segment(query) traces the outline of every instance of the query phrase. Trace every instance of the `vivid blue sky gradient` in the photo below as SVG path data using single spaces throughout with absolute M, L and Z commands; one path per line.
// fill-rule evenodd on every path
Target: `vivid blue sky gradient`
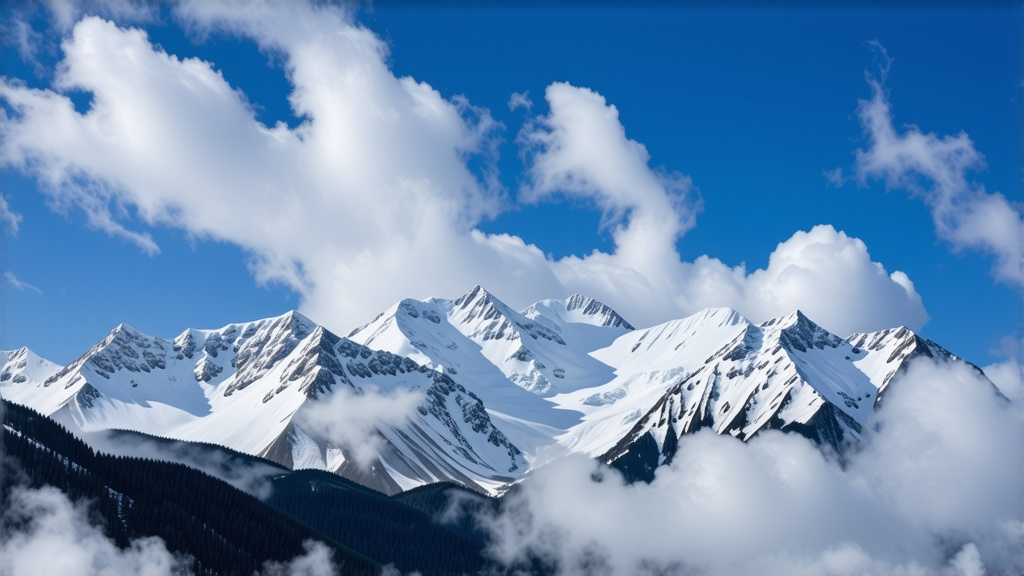
M 858 100 L 872 97 L 864 72 L 878 73 L 880 62 L 868 42 L 877 40 L 894 60 L 885 85 L 897 127 L 912 124 L 941 136 L 966 132 L 987 163 L 969 177 L 1018 204 L 1022 198 L 1022 8 L 1018 5 L 870 8 L 659 6 L 641 7 L 474 8 L 460 3 L 432 10 L 378 2 L 358 10 L 355 19 L 387 42 L 391 71 L 429 84 L 447 99 L 460 94 L 501 122 L 498 170 L 509 199 L 503 213 L 478 225 L 483 232 L 515 234 L 555 258 L 611 250 L 614 242 L 597 206 L 580 198 L 524 204 L 516 194 L 527 179 L 517 135 L 530 117 L 548 112 L 543 92 L 550 83 L 563 81 L 595 91 L 616 107 L 627 136 L 647 147 L 652 165 L 690 176 L 704 203 L 695 225 L 676 244 L 685 262 L 706 254 L 749 271 L 767 266 L 769 254 L 797 231 L 826 223 L 865 243 L 874 262 L 909 275 L 931 318 L 920 332 L 980 366 L 999 360 L 1004 340 L 1021 342 L 1021 287 L 992 279 L 992 258 L 982 251 L 958 250 L 938 239 L 927 206 L 904 190 L 887 190 L 883 182 L 831 184 L 823 172 L 839 168 L 849 177 L 854 171 L 854 151 L 868 146 L 857 115 Z M 300 297 L 285 285 L 258 285 L 247 267 L 248 254 L 237 245 L 191 237 L 180 230 L 134 222 L 133 228 L 150 232 L 162 251 L 151 257 L 129 242 L 90 229 L 78 209 L 63 210 L 37 191 L 34 176 L 9 166 L 0 171 L 0 194 L 21 218 L 16 235 L 5 229 L 0 239 L 0 269 L 39 290 L 0 279 L 0 350 L 26 345 L 55 362 L 68 363 L 123 321 L 148 334 L 171 337 L 187 327 L 212 327 L 274 315 L 300 306 Z M 203 37 L 185 28 L 166 7 L 157 23 L 119 22 L 139 26 L 168 53 L 212 62 L 230 84 L 245 94 L 263 124 L 300 124 L 287 103 L 289 87 L 280 57 L 261 52 L 252 40 L 219 32 Z M 49 88 L 59 59 L 58 32 L 42 9 L 29 13 L 39 43 L 38 66 L 26 61 L 13 42 L 2 47 L 2 75 L 34 87 Z M 509 110 L 509 97 L 528 91 L 533 109 Z M 6 26 L 26 15 L 4 7 Z M 72 94 L 80 111 L 89 109 L 88 95 Z M 366 309 L 364 322 L 382 310 Z M 501 298 L 503 287 L 489 287 Z

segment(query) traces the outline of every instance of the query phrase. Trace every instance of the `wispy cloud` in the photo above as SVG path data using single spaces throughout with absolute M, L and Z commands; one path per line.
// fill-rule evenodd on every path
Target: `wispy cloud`
M 831 170 L 823 170 L 822 175 L 829 184 L 837 188 L 843 186 L 846 181 L 842 168 L 838 167 Z
M 159 12 L 159 3 L 151 0 L 43 0 L 54 26 L 62 32 L 68 32 L 82 16 L 90 14 L 134 23 L 152 21 L 158 18 Z
M 19 230 L 20 224 L 23 218 L 21 214 L 14 212 L 10 207 L 5 197 L 0 193 L 0 227 L 6 226 L 10 233 L 16 236 Z
M 0 23 L 0 30 L 3 34 L 2 42 L 7 45 L 12 46 L 16 49 L 21 59 L 32 66 L 37 76 L 42 77 L 45 73 L 45 69 L 36 57 L 43 43 L 43 35 L 32 29 L 25 18 L 16 18 Z
M 508 105 L 510 110 L 514 111 L 519 108 L 523 108 L 528 112 L 532 109 L 533 103 L 529 96 L 529 90 L 522 93 L 513 93 L 510 98 Z
M 42 295 L 42 290 L 35 286 L 26 282 L 24 282 L 18 279 L 12 271 L 4 271 L 4 277 L 9 285 L 15 289 L 23 292 L 30 291 Z
M 861 124 L 870 142 L 870 148 L 857 150 L 855 168 L 858 179 L 863 183 L 872 178 L 883 179 L 889 188 L 901 188 L 922 199 L 930 209 L 937 235 L 956 250 L 971 249 L 989 253 L 996 257 L 992 272 L 996 278 L 1024 289 L 1024 216 L 1019 205 L 1014 205 L 1000 192 L 988 193 L 983 185 L 969 178 L 968 173 L 984 167 L 984 158 L 966 133 L 940 136 L 911 125 L 899 130 L 893 125 L 893 114 L 886 94 L 885 80 L 893 62 L 877 41 L 873 46 L 881 63 L 878 77 L 867 73 L 867 80 L 872 92 L 872 99 L 860 101 L 858 112 Z
M 296 421 L 303 430 L 314 438 L 327 441 L 333 446 L 343 448 L 346 456 L 352 460 L 361 468 L 367 470 L 379 455 L 385 442 L 379 428 L 401 426 L 414 417 L 417 409 L 425 400 L 425 392 L 418 390 L 397 389 L 389 394 L 371 387 L 357 391 L 339 387 L 324 398 L 305 404 L 296 417 Z

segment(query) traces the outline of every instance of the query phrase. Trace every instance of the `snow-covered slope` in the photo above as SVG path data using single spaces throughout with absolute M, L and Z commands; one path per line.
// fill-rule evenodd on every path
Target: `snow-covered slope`
M 599 302 L 576 295 L 566 300 L 548 300 L 535 304 L 522 313 L 514 311 L 480 286 L 455 300 L 430 299 L 426 301 L 404 300 L 364 326 L 352 332 L 350 338 L 371 347 L 406 355 L 426 365 L 455 374 L 461 369 L 475 370 L 482 361 L 499 369 L 501 377 L 536 395 L 547 396 L 598 383 L 609 372 L 608 367 L 588 356 L 588 352 L 609 343 L 633 328 L 615 312 Z
M 0 351 L 0 397 L 25 405 L 37 405 L 54 409 L 65 401 L 70 394 L 50 387 L 46 385 L 47 380 L 61 369 L 62 367 L 38 356 L 26 347 L 11 351 Z
M 174 439 L 214 443 L 257 456 L 266 456 L 288 466 L 326 468 L 391 493 L 438 480 L 454 480 L 488 491 L 521 475 L 527 467 L 518 449 L 492 424 L 479 399 L 445 375 L 390 353 L 372 350 L 335 335 L 294 311 L 284 316 L 211 330 L 187 330 L 172 341 L 149 337 L 125 325 L 118 326 L 105 339 L 73 363 L 49 376 L 42 385 L 56 393 L 32 396 L 12 389 L 3 391 L 5 396 L 67 421 L 84 430 L 129 429 Z M 347 446 L 337 445 L 317 429 L 304 430 L 295 419 L 318 402 L 327 401 L 338 387 L 359 394 L 370 388 L 384 392 L 400 389 L 421 391 L 424 401 L 398 425 L 380 425 L 373 433 L 381 438 L 379 454 L 369 466 L 357 466 L 349 456 Z
M 592 356 L 616 368 L 612 379 L 601 385 L 558 396 L 553 399 L 562 409 L 579 411 L 586 414 L 581 423 L 560 435 L 558 442 L 568 450 L 598 456 L 605 453 L 626 436 L 642 416 L 650 411 L 673 385 L 705 365 L 705 361 L 727 344 L 743 334 L 750 323 L 734 311 L 725 307 L 705 310 L 686 318 L 672 321 L 643 330 L 637 330 L 619 338 L 608 346 L 592 352 Z
M 861 370 L 870 375 L 872 382 L 879 392 L 879 400 L 883 397 L 886 389 L 895 375 L 901 370 L 905 369 L 907 361 L 920 357 L 925 357 L 959 361 L 962 360 L 934 342 L 920 337 L 906 327 L 900 327 L 869 333 L 857 333 L 846 339 L 859 354 L 855 363 Z
M 704 428 L 746 440 L 767 429 L 793 431 L 840 450 L 857 440 L 897 374 L 918 356 L 962 363 L 958 357 L 903 327 L 841 338 L 816 325 L 799 311 L 755 325 L 730 308 L 715 308 L 639 331 L 608 306 L 579 294 L 561 300 L 544 300 L 517 312 L 478 285 L 458 299 L 403 300 L 342 339 L 298 313 L 210 330 L 187 330 L 172 340 L 148 337 L 124 324 L 63 369 L 23 349 L 0 355 L 0 394 L 85 430 L 128 429 L 174 439 L 218 444 L 294 467 L 323 468 L 390 493 L 435 481 L 449 479 L 493 494 L 539 465 L 566 452 L 582 453 L 616 463 L 642 477 L 673 457 L 679 437 Z M 370 439 L 357 445 L 332 430 L 358 428 L 346 398 L 396 398 L 413 393 L 416 402 L 399 418 L 377 418 L 363 434 Z
M 349 335 L 351 339 L 372 348 L 407 356 L 420 364 L 444 373 L 478 394 L 497 424 L 530 457 L 543 447 L 553 445 L 555 437 L 580 422 L 583 412 L 571 409 L 557 409 L 550 399 L 556 395 L 601 385 L 613 377 L 613 368 L 589 354 L 594 350 L 607 346 L 633 328 L 613 310 L 595 300 L 576 295 L 564 300 L 547 300 L 534 304 L 521 313 L 515 311 L 481 287 L 477 286 L 458 299 L 404 300 Z
M 793 431 L 839 449 L 857 440 L 894 375 L 905 368 L 908 361 L 919 355 L 950 361 L 961 360 L 930 341 L 923 340 L 905 328 L 855 335 L 845 340 L 831 334 L 798 312 L 757 325 L 741 320 L 732 325 L 738 328 L 733 338 L 704 361 L 681 368 L 677 378 L 620 440 L 602 453 L 600 443 L 588 446 L 589 452 L 609 462 L 625 457 L 637 458 L 650 467 L 671 459 L 680 436 L 705 428 L 747 440 L 766 428 Z M 726 334 L 713 322 L 709 331 L 719 336 Z M 710 343 L 716 339 L 695 334 L 691 338 Z M 652 454 L 657 456 L 658 463 L 651 462 Z
M 838 448 L 857 439 L 889 382 L 906 362 L 920 355 L 959 361 L 954 355 L 902 328 L 840 338 L 819 327 L 799 311 L 755 325 L 730 308 L 714 308 L 643 330 L 635 330 L 610 307 L 576 294 L 564 300 L 543 300 L 517 313 L 478 285 L 457 300 L 402 301 L 350 336 L 370 347 L 406 355 L 423 365 L 442 371 L 478 393 L 496 422 L 536 465 L 565 452 L 580 452 L 612 462 L 637 449 L 638 441 L 657 450 L 654 466 L 670 457 L 680 435 L 705 428 L 746 439 L 767 428 L 794 431 Z

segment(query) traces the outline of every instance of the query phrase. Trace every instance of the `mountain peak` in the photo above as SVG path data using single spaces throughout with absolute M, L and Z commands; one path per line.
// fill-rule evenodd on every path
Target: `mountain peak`
M 25 345 L 19 348 L 11 350 L 0 350 L 0 363 L 5 362 L 23 368 L 30 363 L 42 363 L 56 365 L 36 354 Z
M 728 307 L 709 307 L 689 317 L 694 319 L 703 321 L 720 326 L 731 325 L 746 321 L 745 317 L 735 310 Z
M 800 310 L 796 310 L 790 314 L 780 317 L 771 319 L 760 324 L 759 328 L 778 332 L 781 342 L 789 347 L 802 351 L 812 348 L 837 347 L 843 340 L 815 323 Z
M 293 309 L 286 312 L 281 315 L 267 318 L 254 322 L 256 324 L 268 324 L 286 327 L 290 330 L 307 334 L 313 331 L 317 325 L 316 323 L 298 311 Z
M 285 318 L 291 321 L 297 322 L 305 324 L 315 325 L 315 323 L 309 318 L 300 312 L 294 309 L 287 312 L 280 317 Z
M 476 284 L 471 290 L 454 301 L 453 304 L 456 308 L 465 308 L 470 306 L 479 301 L 491 301 L 495 299 L 486 289 L 479 284 Z
M 800 310 L 795 308 L 795 310 L 785 315 L 771 319 L 761 324 L 764 327 L 772 326 L 779 329 L 803 323 L 808 323 L 815 324 Z
M 9 358 L 13 358 L 25 355 L 27 355 L 30 351 L 27 346 L 23 346 L 17 349 L 7 350 L 0 350 L 0 354 L 7 356 Z
M 130 336 L 138 336 L 143 334 L 128 324 L 123 322 L 115 327 L 108 335 L 113 336 L 123 333 Z
M 591 297 L 584 296 L 578 293 L 574 293 L 565 300 L 564 303 L 566 312 L 576 312 L 581 315 L 596 318 L 601 326 L 610 327 L 620 327 L 630 331 L 635 328 L 613 309 L 605 304 Z
M 472 289 L 452 303 L 455 315 L 461 323 L 467 323 L 479 320 L 491 321 L 500 318 L 506 318 L 511 314 L 511 310 L 502 302 L 478 284 Z

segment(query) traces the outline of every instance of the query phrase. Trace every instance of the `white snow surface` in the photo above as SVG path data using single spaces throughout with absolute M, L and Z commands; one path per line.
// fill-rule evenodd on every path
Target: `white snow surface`
M 0 351 L 0 396 L 8 400 L 21 404 L 35 407 L 39 412 L 50 413 L 66 400 L 62 392 L 46 386 L 46 381 L 63 367 L 38 356 L 26 347 L 11 351 Z
M 210 330 L 189 329 L 170 340 L 146 336 L 123 324 L 66 368 L 58 366 L 24 349 L 0 353 L 0 395 L 86 430 L 126 429 L 174 439 L 212 443 L 276 460 L 289 467 L 331 470 L 390 493 L 439 480 L 451 480 L 495 494 L 536 467 L 569 451 L 611 460 L 649 432 L 661 447 L 673 436 L 705 428 L 747 439 L 764 429 L 829 424 L 846 442 L 855 441 L 896 372 L 917 355 L 962 361 L 904 327 L 838 338 L 797 312 L 756 325 L 729 308 L 715 308 L 639 331 L 609 307 L 585 296 L 541 301 L 517 312 L 478 285 L 458 299 L 403 300 L 342 339 L 297 313 Z M 424 401 L 402 424 L 380 424 L 373 430 L 377 455 L 370 468 L 359 469 L 348 448 L 303 425 L 302 414 L 330 398 L 335 390 L 391 392 L 421 391 Z

